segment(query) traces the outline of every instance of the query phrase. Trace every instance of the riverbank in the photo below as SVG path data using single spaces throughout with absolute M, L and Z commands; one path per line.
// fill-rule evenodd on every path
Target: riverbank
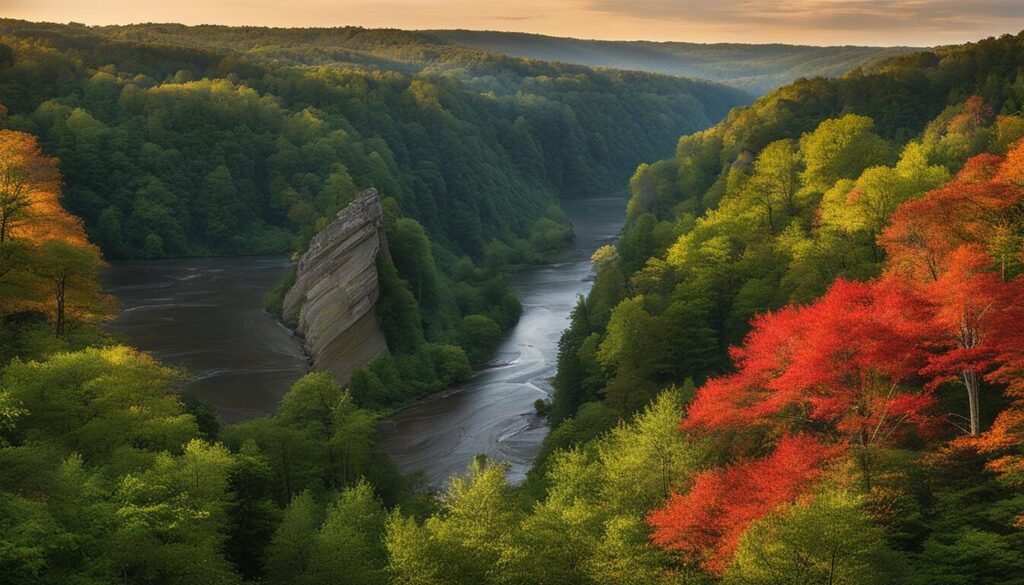
M 573 223 L 576 236 L 567 253 L 560 261 L 532 268 L 508 277 L 511 287 L 523 304 L 523 313 L 518 323 L 503 336 L 496 349 L 492 366 L 479 371 L 465 384 L 424 399 L 399 411 L 380 425 L 379 441 L 404 473 L 422 471 L 430 485 L 443 486 L 451 475 L 461 473 L 475 456 L 481 454 L 510 463 L 510 481 L 518 482 L 523 479 L 549 430 L 546 421 L 535 413 L 534 401 L 552 395 L 550 380 L 555 374 L 558 342 L 579 296 L 587 293 L 592 285 L 589 256 L 600 246 L 612 242 L 621 228 L 624 217 L 625 198 L 608 198 L 566 201 L 562 204 Z

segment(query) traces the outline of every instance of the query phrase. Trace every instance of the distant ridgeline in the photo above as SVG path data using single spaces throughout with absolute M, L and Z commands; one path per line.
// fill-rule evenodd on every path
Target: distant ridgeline
M 428 33 L 455 45 L 521 57 L 578 64 L 593 67 L 604 67 L 710 79 L 760 95 L 800 78 L 840 76 L 867 63 L 919 50 L 907 47 L 834 46 L 828 47 L 777 44 L 703 43 L 635 41 L 607 41 L 552 37 L 534 34 L 487 31 L 443 30 Z

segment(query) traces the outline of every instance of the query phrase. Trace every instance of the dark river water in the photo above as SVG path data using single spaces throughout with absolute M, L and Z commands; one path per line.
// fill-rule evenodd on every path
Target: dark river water
M 381 427 L 380 441 L 403 472 L 424 471 L 429 484 L 442 486 L 452 474 L 463 473 L 475 455 L 481 454 L 510 463 L 509 479 L 515 483 L 522 480 L 549 429 L 542 419 L 535 414 L 534 401 L 552 394 L 551 378 L 555 375 L 558 343 L 578 296 L 587 293 L 592 285 L 590 257 L 599 246 L 613 241 L 623 223 L 626 201 L 620 197 L 564 202 L 563 207 L 573 223 L 576 239 L 563 261 L 516 274 L 510 281 L 523 306 L 522 318 L 498 345 L 495 366 L 480 371 L 463 386 L 428 399 L 400 412 Z
M 590 256 L 599 246 L 612 241 L 623 224 L 625 201 L 621 197 L 564 202 L 564 207 L 573 223 L 577 238 L 562 261 L 516 274 L 509 281 L 524 306 L 520 321 L 499 343 L 493 366 L 478 371 L 468 383 L 411 406 L 381 425 L 381 442 L 403 472 L 423 471 L 431 485 L 443 485 L 452 474 L 463 472 L 473 457 L 481 453 L 510 463 L 510 480 L 521 481 L 549 428 L 534 413 L 534 400 L 551 395 L 550 379 L 555 373 L 558 341 L 578 296 L 590 290 Z M 282 281 L 289 262 L 285 257 L 236 257 L 114 263 L 104 274 L 105 288 L 119 299 L 119 316 L 109 329 L 124 336 L 131 345 L 154 354 L 161 361 L 186 369 L 193 378 L 182 388 L 214 406 L 223 422 L 236 422 L 272 413 L 288 387 L 309 369 L 297 338 L 262 309 L 262 297 Z
M 289 386 L 307 371 L 307 361 L 300 344 L 288 330 L 263 310 L 263 297 L 283 280 L 288 264 L 287 257 L 260 257 L 207 258 L 115 263 L 104 273 L 104 286 L 118 298 L 119 316 L 109 329 L 124 336 L 131 345 L 151 353 L 163 362 L 186 369 L 192 377 L 182 390 L 197 396 L 215 407 L 222 421 L 230 423 L 271 414 Z

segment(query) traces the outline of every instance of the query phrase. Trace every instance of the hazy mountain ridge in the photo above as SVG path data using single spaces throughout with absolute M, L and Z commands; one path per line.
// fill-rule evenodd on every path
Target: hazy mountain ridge
M 863 64 L 876 60 L 923 50 L 910 47 L 831 46 L 826 47 L 780 44 L 701 43 L 638 41 L 608 41 L 553 37 L 535 34 L 486 31 L 450 30 L 430 33 L 456 45 L 521 57 L 580 64 L 592 67 L 605 67 L 701 78 L 717 81 L 760 95 L 801 77 L 840 76 Z

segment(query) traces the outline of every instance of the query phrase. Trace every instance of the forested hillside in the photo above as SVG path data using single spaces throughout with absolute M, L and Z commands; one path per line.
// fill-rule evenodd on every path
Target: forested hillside
M 740 92 L 706 82 L 529 61 L 441 45 L 413 32 L 354 29 L 295 30 L 151 25 L 97 28 L 1 21 L 0 30 L 0 101 L 9 110 L 4 126 L 36 133 L 47 151 L 59 156 L 67 185 L 66 206 L 84 219 L 91 238 L 111 257 L 153 257 L 291 250 L 295 233 L 310 234 L 321 218 L 330 217 L 358 189 L 374 186 L 452 252 L 479 259 L 492 238 L 510 245 L 529 236 L 531 227 L 559 197 L 583 196 L 622 183 L 638 162 L 667 154 L 679 133 L 705 128 L 746 99 Z
M 681 440 L 707 451 L 700 469 L 674 475 L 672 493 L 649 513 L 652 542 L 689 566 L 729 583 L 801 582 L 800 578 L 858 583 L 1017 583 L 1024 564 L 1020 475 L 1024 297 L 1024 177 L 1020 174 L 1024 151 L 1024 34 L 894 59 L 844 79 L 799 81 L 731 113 L 723 124 L 681 139 L 674 158 L 640 166 L 632 181 L 627 227 L 618 241 L 593 255 L 598 274 L 593 292 L 576 307 L 571 327 L 562 339 L 552 419 L 556 425 L 527 490 L 551 489 L 559 483 L 560 449 L 590 451 L 593 438 L 644 408 L 667 387 L 679 386 L 690 404 L 679 412 Z M 773 580 L 779 570 L 794 580 Z
M 624 41 L 606 41 L 553 37 L 535 34 L 488 31 L 455 30 L 451 31 L 433 31 L 429 33 L 455 45 L 521 57 L 580 64 L 592 67 L 605 67 L 702 78 L 717 81 L 757 95 L 763 95 L 798 78 L 825 77 L 838 77 L 856 68 L 885 58 L 916 51 L 907 47 L 882 47 L 842 46 L 822 47 L 778 44 L 764 45 L 725 43 L 706 44 L 679 42 Z

